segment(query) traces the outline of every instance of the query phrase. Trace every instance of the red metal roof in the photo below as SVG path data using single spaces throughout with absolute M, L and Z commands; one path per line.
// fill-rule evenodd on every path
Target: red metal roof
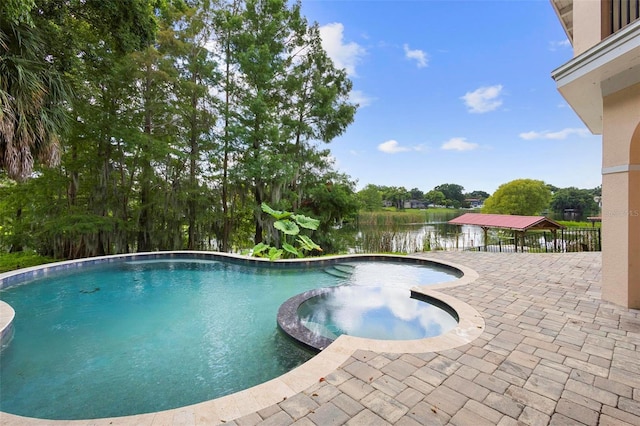
M 503 228 L 524 231 L 530 229 L 559 229 L 565 227 L 556 222 L 543 216 L 527 216 L 511 215 L 493 214 L 471 213 L 466 213 L 449 221 L 450 224 L 465 225 L 474 225 L 482 227 Z

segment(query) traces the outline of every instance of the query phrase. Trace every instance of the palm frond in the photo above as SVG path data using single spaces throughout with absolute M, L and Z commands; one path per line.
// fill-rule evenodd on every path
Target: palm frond
M 45 58 L 44 44 L 36 28 L 21 24 L 12 24 L 9 30 L 0 30 L 0 108 L 0 168 L 5 169 L 10 178 L 20 181 L 24 180 L 32 174 L 35 159 L 49 167 L 58 164 L 60 157 L 60 135 L 66 128 L 68 120 L 65 104 L 69 96 L 65 83 L 59 74 Z

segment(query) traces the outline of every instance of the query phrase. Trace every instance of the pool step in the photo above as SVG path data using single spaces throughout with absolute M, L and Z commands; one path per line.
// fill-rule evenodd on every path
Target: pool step
M 332 266 L 324 269 L 325 272 L 333 276 L 340 278 L 346 279 L 350 277 L 350 274 L 344 272 L 336 269 Z
M 335 269 L 348 274 L 351 275 L 355 269 L 355 265 L 345 263 L 342 263 L 338 264 L 332 265 Z
M 336 277 L 341 278 L 347 279 L 353 274 L 354 266 L 346 264 L 336 264 L 325 268 L 325 272 Z
M 321 323 L 310 321 L 303 321 L 302 324 L 307 328 L 315 333 L 319 335 L 327 338 L 333 340 L 337 339 L 340 335 L 345 333 L 336 326 L 334 325 L 326 325 Z

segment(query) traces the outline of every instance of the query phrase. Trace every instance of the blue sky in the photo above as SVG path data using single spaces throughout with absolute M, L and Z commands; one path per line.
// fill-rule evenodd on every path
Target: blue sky
M 558 92 L 549 73 L 572 58 L 571 46 L 548 0 L 504 1 L 416 0 L 412 1 L 320 0 L 303 0 L 302 9 L 309 22 L 319 22 L 325 48 L 338 67 L 346 69 L 354 84 L 352 98 L 361 105 L 351 126 L 329 145 L 338 170 L 358 180 L 358 190 L 368 184 L 419 188 L 425 192 L 442 183 L 457 183 L 467 191 L 480 190 L 492 193 L 502 184 L 518 178 L 539 179 L 559 187 L 592 188 L 601 184 L 601 137 L 592 135 Z

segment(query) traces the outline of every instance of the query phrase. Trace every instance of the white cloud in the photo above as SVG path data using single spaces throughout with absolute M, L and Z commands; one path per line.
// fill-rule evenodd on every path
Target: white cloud
M 427 54 L 423 51 L 418 49 L 413 50 L 409 48 L 408 44 L 404 44 L 403 47 L 405 54 L 405 58 L 412 60 L 416 60 L 418 68 L 428 67 L 428 58 Z
M 423 145 L 417 145 L 409 147 L 400 145 L 396 140 L 389 140 L 378 145 L 378 150 L 385 153 L 392 154 L 411 151 L 420 152 L 427 151 L 427 147 Z
M 359 90 L 352 90 L 349 95 L 349 101 L 353 103 L 357 104 L 361 107 L 365 107 L 372 104 L 371 103 L 376 99 L 366 95 L 366 94 Z
M 473 150 L 479 147 L 478 143 L 466 142 L 466 138 L 460 137 L 451 138 L 451 139 L 441 145 L 441 149 L 445 150 L 464 151 L 468 151 Z
M 567 138 L 572 135 L 576 135 L 580 137 L 586 137 L 592 134 L 590 132 L 587 128 L 566 128 L 559 131 L 554 132 L 548 131 L 543 131 L 541 132 L 531 131 L 518 134 L 520 138 L 526 140 L 544 139 L 551 140 L 563 140 Z
M 503 87 L 502 85 L 493 85 L 495 86 L 481 87 L 472 92 L 468 92 L 460 98 L 463 99 L 470 113 L 483 113 L 493 111 L 502 105 L 502 100 L 499 98 L 501 94 Z
M 551 51 L 555 51 L 566 48 L 570 48 L 571 44 L 569 40 L 565 39 L 566 40 L 557 41 L 553 41 L 549 42 L 549 50 Z
M 383 152 L 392 154 L 402 152 L 410 151 L 411 149 L 407 147 L 400 146 L 400 144 L 395 140 L 389 140 L 387 141 L 382 143 L 378 145 L 378 150 Z
M 366 50 L 361 46 L 354 42 L 344 43 L 343 36 L 344 26 L 340 23 L 331 23 L 320 27 L 319 31 L 322 41 L 322 46 L 334 63 L 337 68 L 341 69 L 345 69 L 349 76 L 356 76 L 356 66 L 362 57 L 366 54 Z

